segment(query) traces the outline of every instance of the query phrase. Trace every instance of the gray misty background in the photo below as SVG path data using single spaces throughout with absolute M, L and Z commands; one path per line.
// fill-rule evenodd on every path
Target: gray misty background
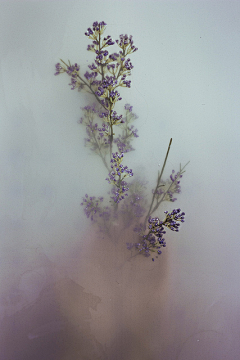
M 240 14 L 240 2 L 227 1 L 0 1 L 0 28 L 1 69 L 0 74 L 0 152 L 1 175 L 0 230 L 0 304 L 1 360 L 75 360 L 87 359 L 168 360 L 237 359 L 240 351 L 239 222 L 239 154 Z M 121 89 L 123 101 L 119 103 L 119 113 L 124 103 L 130 103 L 139 117 L 135 124 L 139 131 L 139 138 L 133 143 L 136 151 L 125 155 L 127 165 L 148 180 L 149 192 L 153 188 L 159 167 L 163 162 L 169 139 L 173 140 L 165 175 L 190 160 L 182 181 L 182 193 L 174 205 L 167 204 L 163 210 L 169 210 L 176 205 L 186 212 L 186 222 L 178 235 L 167 233 L 167 246 L 157 263 L 140 256 L 131 260 L 124 244 L 132 239 L 127 230 L 116 245 L 99 235 L 84 216 L 80 203 L 85 193 L 98 196 L 105 194 L 109 188 L 105 179 L 106 173 L 101 163 L 84 146 L 85 129 L 77 123 L 81 116 L 80 107 L 89 104 L 91 99 L 85 94 L 70 90 L 69 79 L 65 74 L 54 78 L 55 64 L 61 59 L 79 63 L 83 74 L 93 59 L 93 54 L 86 51 L 89 40 L 84 34 L 93 21 L 104 21 L 108 24 L 105 34 L 117 39 L 120 34 L 131 34 L 139 50 L 130 56 L 133 65 L 131 89 Z

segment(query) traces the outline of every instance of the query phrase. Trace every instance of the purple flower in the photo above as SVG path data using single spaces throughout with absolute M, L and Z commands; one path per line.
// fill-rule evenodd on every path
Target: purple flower
M 109 46 L 115 44 L 115 43 L 112 39 L 110 35 L 109 35 L 103 39 L 104 41 L 104 45 L 107 46 L 105 45 Z
M 122 165 L 122 160 L 124 155 L 125 154 L 116 152 L 112 154 L 111 165 L 111 171 L 106 179 L 107 180 L 109 184 L 113 184 L 114 185 L 111 191 L 111 193 L 114 195 L 111 197 L 115 203 L 119 203 L 122 200 L 128 195 L 127 192 L 129 189 L 127 184 L 125 180 L 123 180 L 127 177 L 132 177 L 133 175 L 132 170 L 127 167 Z

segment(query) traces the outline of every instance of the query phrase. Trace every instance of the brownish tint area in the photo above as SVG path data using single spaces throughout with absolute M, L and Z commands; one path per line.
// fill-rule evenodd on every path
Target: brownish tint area
M 167 249 L 164 249 L 163 254 L 154 262 L 149 258 L 131 253 L 126 247 L 126 242 L 135 241 L 133 230 L 126 230 L 119 235 L 116 224 L 115 236 L 110 239 L 102 234 L 96 234 L 93 230 L 85 234 L 85 248 L 79 252 L 80 261 L 76 255 L 78 251 L 78 245 L 75 250 L 75 259 L 72 259 L 71 265 L 74 269 L 73 279 L 82 285 L 87 291 L 98 296 L 101 300 L 97 307 L 97 311 L 90 310 L 92 314 L 91 329 L 95 337 L 103 346 L 106 352 L 107 359 L 158 359 L 159 354 L 167 348 L 170 339 L 166 325 L 167 313 L 166 307 L 168 298 L 168 261 Z M 80 311 L 76 305 L 75 313 Z
M 49 260 L 42 250 L 28 254 L 28 261 L 25 257 L 25 266 L 32 269 L 23 272 L 15 283 L 15 294 L 12 289 L 2 297 L 2 305 L 5 309 L 5 315 L 1 322 L 1 347 L 4 360 L 36 360 L 127 359 L 135 360 L 160 358 L 153 354 L 159 353 L 160 349 L 163 355 L 169 339 L 165 328 L 166 316 L 164 309 L 168 296 L 167 273 L 167 251 L 153 263 L 151 259 L 140 256 L 131 257 L 130 251 L 126 249 L 126 243 L 132 235 L 132 231 L 124 231 L 119 238 L 114 241 L 97 233 L 93 229 L 85 234 L 84 241 L 69 247 L 69 251 L 61 254 L 55 263 Z

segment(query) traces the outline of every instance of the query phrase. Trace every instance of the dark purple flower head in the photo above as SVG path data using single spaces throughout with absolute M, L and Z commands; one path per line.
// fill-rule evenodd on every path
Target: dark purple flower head
M 115 44 L 115 43 L 112 39 L 110 35 L 109 35 L 103 39 L 104 43 L 105 46 L 109 46 Z
M 122 115 L 117 115 L 116 111 L 112 111 L 111 113 L 112 123 L 115 125 L 120 123 L 124 123 L 124 121 L 122 119 Z M 117 99 L 120 100 L 121 100 L 121 98 Z
M 180 209 L 175 209 L 170 213 L 167 211 L 165 211 L 166 217 L 162 224 L 166 227 L 172 230 L 173 231 L 179 231 L 180 222 L 184 223 L 184 218 L 185 214 L 183 211 L 181 214 L 181 209 L 179 208 Z
M 124 68 L 129 71 L 133 68 L 132 62 L 131 64 L 129 57 L 125 62 L 124 64 Z
M 96 20 L 93 24 L 92 29 L 90 28 L 87 29 L 87 32 L 85 32 L 85 35 L 89 37 L 93 37 L 91 36 L 95 34 L 94 33 L 102 32 L 101 33 L 104 31 L 104 28 L 107 24 L 103 21 L 98 23 Z

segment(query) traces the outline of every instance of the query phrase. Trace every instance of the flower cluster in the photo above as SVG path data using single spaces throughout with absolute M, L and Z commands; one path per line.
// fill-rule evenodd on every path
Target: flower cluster
M 100 156 L 106 168 L 110 170 L 108 165 L 106 161 L 106 156 L 109 151 L 110 140 L 109 137 L 109 125 L 105 122 L 100 123 L 97 119 L 104 119 L 104 114 L 99 107 L 93 104 L 81 108 L 84 115 L 80 118 L 79 123 L 84 124 L 86 127 L 87 138 L 85 138 L 85 146 L 90 147 L 90 149 Z M 134 150 L 131 144 L 131 142 L 133 139 L 138 137 L 137 130 L 129 123 L 137 119 L 137 115 L 133 112 L 133 108 L 130 104 L 126 104 L 124 108 L 126 113 L 124 117 L 119 117 L 115 114 L 113 114 L 113 119 L 115 119 L 115 122 L 119 121 L 121 126 L 119 128 L 118 135 L 115 136 L 113 143 L 117 145 L 118 151 L 121 153 L 125 153 Z
M 146 235 L 142 233 L 140 237 L 140 242 L 136 243 L 128 243 L 127 246 L 130 251 L 134 247 L 141 253 L 148 257 L 150 256 L 150 253 L 157 253 L 158 256 L 162 253 L 161 248 L 166 247 L 166 243 L 163 237 L 166 233 L 164 226 L 170 229 L 170 230 L 178 232 L 179 230 L 180 222 L 183 223 L 185 214 L 179 207 L 179 209 L 175 209 L 170 213 L 167 211 L 165 211 L 166 217 L 164 221 L 160 221 L 158 217 L 153 218 L 150 216 L 148 220 L 148 234 Z M 154 258 L 151 259 L 154 261 Z
M 112 154 L 111 165 L 111 171 L 106 179 L 107 180 L 109 184 L 113 184 L 114 186 L 111 192 L 112 192 L 113 196 L 111 197 L 115 203 L 119 203 L 122 200 L 128 195 L 127 192 L 129 189 L 125 180 L 123 180 L 127 177 L 132 177 L 133 175 L 132 170 L 127 168 L 129 167 L 121 165 L 121 163 L 124 155 L 125 154 L 116 152 Z
M 120 40 L 116 40 L 116 42 L 120 48 L 121 48 L 126 52 L 124 53 L 129 54 L 138 50 L 135 46 L 134 46 L 132 37 L 130 34 L 129 38 L 127 34 L 125 35 L 122 34 L 119 36 Z
M 98 34 L 101 33 L 99 34 L 103 33 L 104 30 L 106 25 L 108 25 L 103 21 L 98 23 L 97 21 L 93 23 L 93 27 L 92 29 L 90 28 L 87 29 L 87 32 L 85 32 L 85 35 L 93 39 L 96 39 Z
M 137 249 L 140 253 L 147 257 L 148 257 L 153 253 L 157 253 L 158 256 L 162 253 L 161 249 L 162 247 L 166 247 L 166 243 L 164 238 L 163 237 L 165 233 L 166 233 L 162 224 L 161 225 L 158 218 L 150 218 L 149 221 L 149 225 L 151 229 L 147 235 L 141 235 L 139 240 L 141 240 L 139 242 L 135 243 L 127 243 L 127 247 L 130 251 L 133 248 Z M 151 259 L 154 261 L 154 258 Z
M 180 211 L 182 210 L 179 207 L 178 209 L 174 209 L 170 214 L 167 210 L 163 213 L 167 214 L 165 220 L 163 221 L 163 225 L 173 231 L 179 231 L 180 221 L 182 224 L 185 220 L 184 215 L 185 217 L 185 213 Z
M 89 218 L 89 216 L 92 221 L 96 221 L 95 219 L 95 215 L 101 211 L 101 207 L 98 205 L 103 201 L 103 197 L 95 198 L 97 197 L 89 197 L 86 193 L 84 199 L 83 197 L 83 201 L 80 205 L 85 206 L 84 211 L 88 219 Z

